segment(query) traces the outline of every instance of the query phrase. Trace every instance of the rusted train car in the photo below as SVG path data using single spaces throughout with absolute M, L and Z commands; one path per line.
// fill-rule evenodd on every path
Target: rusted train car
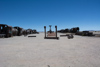
M 32 32 L 33 34 L 32 29 L 27 29 L 27 34 L 32 34 Z
M 14 36 L 19 36 L 23 35 L 32 34 L 33 33 L 32 29 L 28 29 L 26 30 L 22 28 L 17 26 L 13 27 L 5 24 L 0 24 L 0 37 L 8 37 L 6 38 Z
M 65 33 L 74 33 L 79 32 L 79 27 L 73 27 L 75 28 L 67 29 L 68 28 L 64 29 L 58 30 L 58 32 Z
M 23 34 L 23 28 L 16 26 L 17 27 L 13 27 L 18 30 L 17 35 L 18 36 L 24 35 Z
M 79 32 L 79 27 L 74 27 L 76 28 L 72 28 L 71 27 L 70 32 L 73 33 Z
M 0 24 L 0 35 L 4 35 L 4 37 L 9 37 L 13 36 L 12 31 L 12 26 L 9 26 L 5 24 Z
M 77 35 L 86 36 L 94 36 L 92 32 L 86 31 L 83 31 L 81 32 L 74 33 Z
M 13 36 L 17 36 L 18 30 L 16 28 L 12 27 L 12 34 Z

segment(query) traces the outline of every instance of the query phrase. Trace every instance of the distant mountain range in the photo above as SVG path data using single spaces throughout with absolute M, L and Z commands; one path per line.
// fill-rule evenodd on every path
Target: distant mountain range
M 100 30 L 83 30 L 86 31 L 100 31 Z

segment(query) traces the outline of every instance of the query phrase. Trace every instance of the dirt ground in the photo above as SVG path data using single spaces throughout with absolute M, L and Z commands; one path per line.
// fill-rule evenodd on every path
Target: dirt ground
M 30 34 L 32 35 L 36 35 L 36 37 L 31 37 L 25 36 L 27 37 L 21 36 L 17 36 L 9 38 L 0 38 L 0 67 L 100 67 L 100 37 L 89 37 L 83 36 L 85 37 L 74 35 L 74 39 L 69 39 L 66 37 L 60 37 L 59 40 L 53 39 L 44 39 L 44 33 L 39 33 L 41 34 Z M 60 34 L 62 33 L 58 33 L 58 36 L 62 35 Z

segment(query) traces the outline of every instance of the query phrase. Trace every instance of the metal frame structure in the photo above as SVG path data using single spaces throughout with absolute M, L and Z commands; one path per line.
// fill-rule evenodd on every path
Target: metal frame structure
M 55 26 L 56 36 L 54 37 L 47 37 L 46 34 L 46 26 L 44 26 L 44 31 L 45 35 L 44 39 L 59 39 L 59 37 L 57 37 L 57 26 Z M 50 28 L 51 30 L 51 27 Z

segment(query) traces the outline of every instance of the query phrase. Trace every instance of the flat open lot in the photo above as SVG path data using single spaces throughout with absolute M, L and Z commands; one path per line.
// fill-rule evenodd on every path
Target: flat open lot
M 66 37 L 60 37 L 60 39 L 59 40 L 53 39 L 44 39 L 44 33 L 39 33 L 41 34 L 30 34 L 32 35 L 36 35 L 36 37 L 30 37 L 30 38 L 26 36 L 27 37 L 21 36 L 17 36 L 9 38 L 0 38 L 0 67 L 100 67 L 100 38 L 98 37 L 87 37 L 77 36 L 75 35 L 73 39 L 69 39 Z M 58 33 L 58 37 L 60 34 L 62 33 Z

